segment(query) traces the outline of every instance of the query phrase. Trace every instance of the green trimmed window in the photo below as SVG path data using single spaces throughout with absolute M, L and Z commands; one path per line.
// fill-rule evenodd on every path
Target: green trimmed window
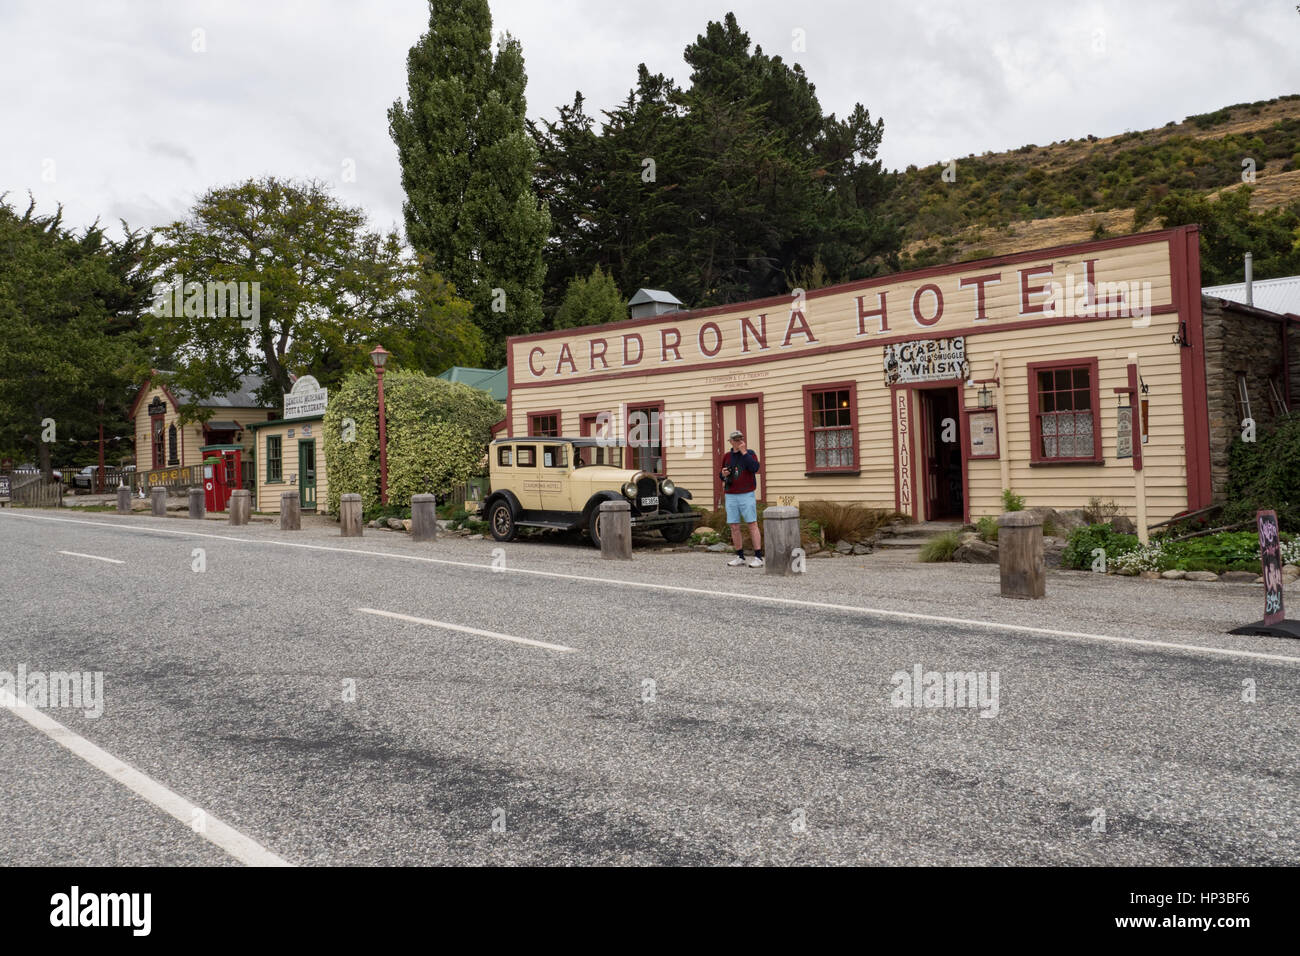
M 282 481 L 282 436 L 268 436 L 266 440 L 266 483 L 276 483 Z

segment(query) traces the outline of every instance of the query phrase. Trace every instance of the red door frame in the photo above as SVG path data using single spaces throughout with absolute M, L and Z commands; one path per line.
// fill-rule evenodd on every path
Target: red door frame
M 912 471 L 910 485 L 913 509 L 911 516 L 917 520 L 936 520 L 929 514 L 928 502 L 922 505 L 918 493 L 925 488 L 926 475 L 921 473 L 921 469 L 927 467 L 921 460 L 924 456 L 924 433 L 917 438 L 920 431 L 920 404 L 912 393 L 916 391 L 947 388 L 957 390 L 957 414 L 959 430 L 963 503 L 962 522 L 970 523 L 969 471 L 967 410 L 964 404 L 964 379 L 951 379 L 940 381 L 898 384 L 891 386 L 891 418 L 893 422 L 894 462 L 896 475 L 899 466 L 897 415 L 897 394 L 900 390 L 907 392 L 909 427 L 909 438 L 912 442 Z M 896 508 L 901 506 L 896 487 Z
M 722 455 L 728 448 L 726 436 L 722 434 L 722 421 L 721 406 L 729 404 L 738 404 L 737 415 L 737 429 L 747 434 L 749 426 L 744 413 L 744 403 L 757 402 L 757 424 L 761 454 L 759 475 L 755 479 L 764 483 L 757 488 L 762 493 L 755 498 L 762 501 L 766 492 L 765 471 L 762 463 L 768 454 L 765 432 L 763 392 L 752 392 L 732 395 L 714 396 L 710 397 L 711 411 L 711 428 L 714 439 L 712 461 L 713 509 L 717 510 L 723 504 L 723 489 L 718 473 Z

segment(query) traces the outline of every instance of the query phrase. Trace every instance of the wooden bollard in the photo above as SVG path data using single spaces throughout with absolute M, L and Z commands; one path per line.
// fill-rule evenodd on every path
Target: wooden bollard
M 131 512 L 132 508 L 131 489 L 125 485 L 120 485 L 117 490 L 116 510 L 118 514 L 127 514 Z
M 237 489 L 232 492 L 229 504 L 229 525 L 234 526 L 242 526 L 249 524 L 251 513 L 251 491 L 247 489 Z
M 802 553 L 796 556 L 795 551 L 801 547 L 799 511 L 796 507 L 774 506 L 765 509 L 762 518 L 762 536 L 765 553 L 765 574 L 786 576 L 803 572 Z
M 1005 512 L 999 517 L 998 549 L 1002 598 L 1039 599 L 1045 597 L 1045 568 L 1042 520 L 1028 511 Z
M 341 537 L 361 537 L 363 533 L 362 510 L 362 499 L 360 494 L 346 493 L 340 496 L 340 517 Z
M 294 491 L 286 491 L 281 494 L 280 523 L 280 530 L 301 530 L 301 510 L 299 493 Z
M 602 559 L 632 560 L 632 550 L 630 503 L 624 499 L 605 501 L 600 504 L 599 525 L 599 541 Z
M 166 510 L 167 488 L 157 486 L 152 488 L 150 492 L 151 498 L 151 512 L 154 517 L 166 517 Z
M 205 512 L 205 493 L 203 487 L 192 487 L 188 489 L 188 517 L 192 519 L 200 519 L 204 518 Z
M 416 494 L 411 497 L 412 524 L 411 529 L 412 539 L 417 542 L 432 541 L 437 538 L 437 526 L 436 497 L 432 494 Z

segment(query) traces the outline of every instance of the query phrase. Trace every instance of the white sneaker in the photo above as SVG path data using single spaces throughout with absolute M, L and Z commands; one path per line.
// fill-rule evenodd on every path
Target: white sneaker
M 730 560 L 726 565 L 733 567 L 739 567 L 743 566 L 747 563 L 743 557 L 737 556 Z
M 760 568 L 764 566 L 764 559 L 756 556 L 749 559 L 748 566 L 752 568 Z

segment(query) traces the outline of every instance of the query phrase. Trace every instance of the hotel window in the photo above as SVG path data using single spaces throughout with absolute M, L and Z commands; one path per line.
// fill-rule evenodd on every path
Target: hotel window
M 661 427 L 663 408 L 661 404 L 645 406 L 628 406 L 627 413 L 628 468 L 658 475 L 666 474 Z
M 168 465 L 170 466 L 179 464 L 178 453 L 177 430 L 174 424 L 168 427 Z
M 804 386 L 804 416 L 806 473 L 832 473 L 857 472 L 858 466 L 856 407 L 856 382 L 842 382 Z
M 266 440 L 266 483 L 282 482 L 282 438 L 278 436 L 268 436 Z
M 529 415 L 529 437 L 560 437 L 559 423 L 561 414 L 557 411 Z
M 585 437 L 593 437 L 607 440 L 607 444 L 576 449 L 575 452 L 582 465 L 604 465 L 617 467 L 621 464 L 618 457 L 621 450 L 618 446 L 617 439 L 612 433 L 612 413 L 606 413 L 606 418 L 602 421 L 599 412 L 580 415 L 580 436 Z
M 1029 368 L 1029 385 L 1032 415 L 1031 463 L 1080 462 L 1100 462 L 1102 457 L 1098 417 L 1098 371 L 1096 358 L 1054 363 L 1030 363 Z

